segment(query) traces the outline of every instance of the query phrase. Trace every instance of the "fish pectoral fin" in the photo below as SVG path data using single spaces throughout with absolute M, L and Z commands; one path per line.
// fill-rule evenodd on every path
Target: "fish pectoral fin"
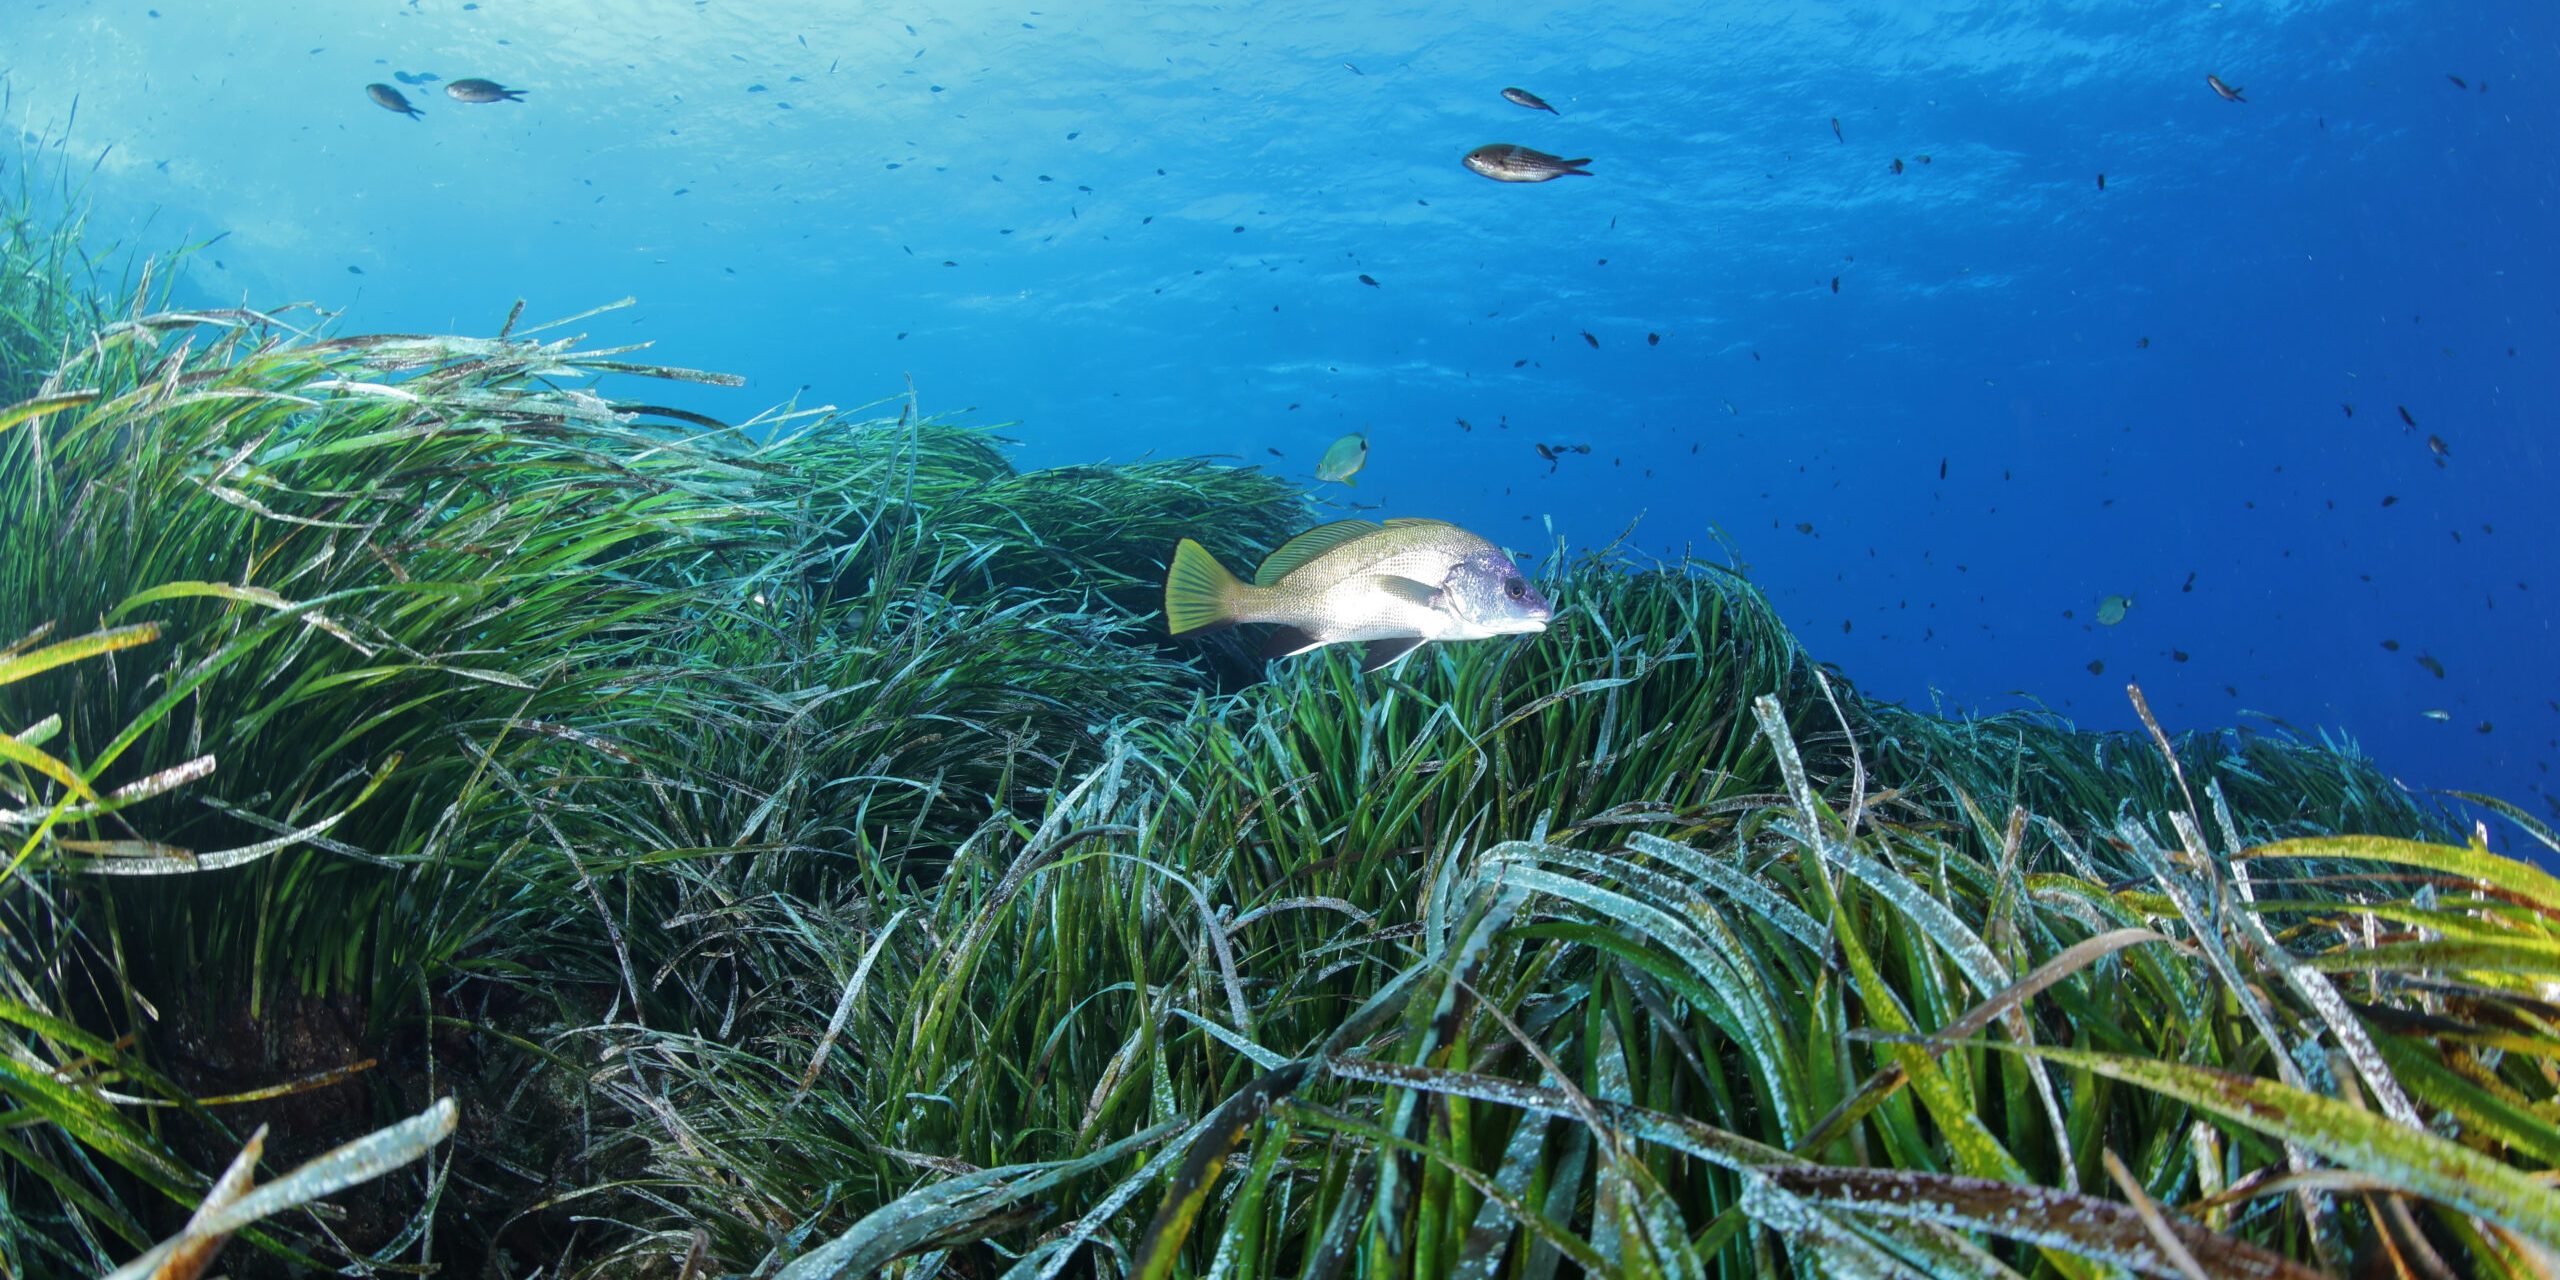
M 1388 597 L 1426 609 L 1436 607 L 1443 593 L 1439 587 L 1410 578 L 1394 575 L 1379 575 L 1370 579 L 1368 585 Z
M 1267 661 L 1303 653 L 1321 646 L 1325 642 L 1312 633 L 1295 626 L 1281 626 L 1268 637 L 1261 651 L 1262 659 Z
M 1363 673 L 1374 672 L 1394 663 L 1425 643 L 1422 637 L 1396 637 L 1370 641 L 1365 646 L 1361 669 Z

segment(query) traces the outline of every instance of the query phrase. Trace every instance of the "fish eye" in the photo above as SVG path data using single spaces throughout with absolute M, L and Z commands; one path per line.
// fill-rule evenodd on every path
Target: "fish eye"
M 1515 574 L 1508 577 L 1505 582 L 1504 587 L 1507 596 L 1515 601 L 1521 599 L 1526 595 L 1527 587 L 1525 581 L 1521 576 Z

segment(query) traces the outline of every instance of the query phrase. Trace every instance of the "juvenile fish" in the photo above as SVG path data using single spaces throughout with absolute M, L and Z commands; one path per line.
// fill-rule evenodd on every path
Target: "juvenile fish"
M 1173 635 L 1246 623 L 1279 623 L 1264 649 L 1266 659 L 1293 655 L 1334 643 L 1367 642 L 1361 669 L 1370 672 L 1395 661 L 1428 641 L 1456 641 L 1544 631 L 1553 609 L 1498 546 L 1462 528 L 1435 520 L 1398 518 L 1381 525 L 1358 519 L 1334 522 L 1300 534 L 1274 552 L 1249 583 L 1240 580 L 1194 539 L 1181 539 L 1167 573 L 1165 608 L 1168 629 Z
M 1513 87 L 1505 87 L 1500 94 L 1505 100 L 1525 108 L 1547 111 L 1551 114 L 1561 115 L 1551 105 L 1536 95 L 1524 89 Z
M 1545 182 L 1566 175 L 1591 176 L 1586 168 L 1591 158 L 1565 159 L 1530 148 L 1511 144 L 1489 144 L 1466 153 L 1462 162 L 1474 172 L 1497 181 L 1522 183 Z
M 2218 75 L 2208 74 L 2206 78 L 2212 90 L 2225 100 L 2235 102 L 2245 102 L 2242 89 L 2231 85 L 2220 79 Z
M 1321 458 L 1316 469 L 1316 478 L 1320 481 L 1336 481 L 1349 485 L 1355 484 L 1352 478 L 1365 466 L 1369 446 L 1364 434 L 1354 433 L 1340 438 L 1329 447 Z
M 448 96 L 460 102 L 477 104 L 503 102 L 521 102 L 526 91 L 507 88 L 487 79 L 465 78 L 449 82 L 444 88 Z
M 367 96 L 376 104 L 387 110 L 406 115 L 414 119 L 423 119 L 422 114 L 396 89 L 389 85 L 380 83 L 371 83 L 366 86 Z

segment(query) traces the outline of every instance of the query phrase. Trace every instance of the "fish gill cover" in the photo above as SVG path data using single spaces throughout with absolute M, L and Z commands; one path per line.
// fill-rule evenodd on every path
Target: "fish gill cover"
M 2176 11 L 1901 4 L 1772 16 L 1763 7 L 1103 13 L 691 3 L 591 19 L 525 3 L 12 6 L 0 19 L 11 128 L 0 254 L 0 1104 L 0 1274 L 201 1273 L 357 1267 L 500 1275 L 1630 1275 L 1830 1271 L 2532 1274 L 2555 1247 L 2554 930 L 2548 586 L 2551 245 L 2530 213 L 2551 185 L 2550 14 L 2454 21 L 2402 4 Z M 1176 638 L 1160 613 L 1175 546 L 1245 568 L 1329 520 L 1443 518 L 1516 554 L 1544 631 L 1260 662 L 1267 625 Z

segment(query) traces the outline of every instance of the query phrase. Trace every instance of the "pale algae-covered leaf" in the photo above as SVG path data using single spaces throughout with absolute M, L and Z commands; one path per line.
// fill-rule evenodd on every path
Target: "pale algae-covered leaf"
M 1591 1243 L 1604 1257 L 1627 1266 L 1631 1274 L 1704 1280 L 1703 1264 L 1689 1245 L 1689 1233 L 1678 1209 L 1635 1150 L 1605 1148 L 1597 1170 L 1598 1194 Z M 1621 1110 L 1634 1107 L 1627 1064 L 1614 1020 L 1602 1020 L 1594 1060 L 1598 1074 L 1594 1100 L 1615 1103 Z
M 1003 1273 L 1008 1280 L 1055 1280 L 1093 1236 L 1098 1236 L 1140 1192 L 1155 1184 L 1206 1131 L 1213 1116 L 1201 1116 L 1129 1175 L 1113 1185 L 1086 1212 L 1041 1248 L 1023 1255 Z M 1078 1161 L 1079 1167 L 1099 1167 L 1172 1132 L 1173 1124 L 1154 1124 Z M 873 1211 L 873 1220 L 899 1206 L 897 1200 Z M 859 1275 L 851 1270 L 832 1272 L 809 1272 L 809 1275 Z M 775 1280 L 800 1280 L 786 1270 Z M 1109 1160 L 1095 1160 L 1107 1153 Z
M 1782 1019 L 1757 974 L 1743 971 L 1707 944 L 1687 922 L 1633 898 L 1575 878 L 1516 863 L 1505 875 L 1515 884 L 1586 907 L 1600 917 L 1633 928 L 1677 958 L 1702 987 L 1694 993 L 1703 1007 L 1711 1001 L 1729 1010 L 1733 1030 L 1773 1098 L 1791 1099 Z M 1783 1107 L 1792 1141 L 1793 1107 Z
M 2478 881 L 2537 903 L 2545 910 L 2560 911 L 2560 879 L 2534 866 L 2480 849 L 2370 836 L 2324 836 L 2279 841 L 2245 850 L 2240 857 L 2251 860 L 2286 858 L 2385 862 L 2422 868 L 2465 879 Z
M 2017 1183 L 1922 1171 L 1836 1167 L 1767 1170 L 1760 1176 L 1809 1202 L 1838 1213 L 1921 1222 L 1995 1235 L 2071 1254 L 2145 1275 L 2177 1280 L 2182 1274 L 2131 1206 L 2079 1193 Z M 2168 1220 L 2177 1240 L 2214 1276 L 2253 1280 L 2315 1280 L 2319 1273 L 2271 1252 L 2174 1218 Z
M 1828 933 L 1793 903 L 1779 896 L 1764 880 L 1685 845 L 1643 831 L 1627 836 L 1628 848 L 1660 859 L 1731 898 L 1747 910 L 1780 930 L 1818 955 L 1828 953 Z
M 985 1169 L 923 1186 L 873 1211 L 842 1234 L 797 1257 L 775 1274 L 778 1280 L 818 1280 L 822 1277 L 868 1277 L 895 1259 L 949 1237 L 965 1238 L 969 1228 L 1046 1192 L 1081 1173 L 1113 1163 L 1172 1134 L 1173 1126 L 1154 1125 L 1074 1159 Z
M 2560 1196 L 2534 1175 L 2422 1129 L 2408 1129 L 2362 1107 L 2279 1082 L 2202 1066 L 2060 1047 L 1999 1045 L 2008 1051 L 2032 1053 L 2162 1094 L 2390 1183 L 2402 1192 L 2435 1201 L 2499 1224 L 2545 1249 L 2560 1249 Z
M 1812 1273 L 1848 1280 L 1936 1280 L 1928 1273 L 1871 1242 L 1828 1213 L 1764 1177 L 1745 1176 L 1739 1204 L 1742 1212 L 1755 1222 L 1786 1237 L 1794 1248 L 1806 1251 L 1818 1263 Z
M 1509 1243 L 1519 1229 L 1508 1206 L 1489 1196 L 1479 1207 L 1450 1272 L 1450 1280 L 1491 1280 L 1508 1253 Z M 1516 1123 L 1493 1181 L 1516 1199 L 1526 1199 L 1539 1164 L 1545 1156 L 1549 1125 L 1539 1116 L 1525 1113 Z
M 456 1102 L 448 1096 L 420 1114 L 330 1150 L 264 1186 L 248 1187 L 247 1167 L 259 1146 L 255 1140 L 218 1183 L 202 1212 L 191 1218 L 183 1232 L 111 1273 L 107 1280 L 141 1280 L 145 1277 L 170 1276 L 190 1280 L 211 1259 L 221 1240 L 263 1219 L 373 1179 L 420 1159 L 454 1131 L 459 1118 Z M 174 1259 L 191 1260 L 189 1270 L 170 1269 Z
M 1340 1078 L 1458 1096 L 1544 1115 L 1581 1121 L 1586 1113 L 1565 1090 L 1486 1074 L 1344 1056 L 1328 1060 L 1327 1071 Z M 1690 1118 L 1634 1105 L 1594 1098 L 1587 1101 L 1608 1126 L 1624 1136 L 1655 1143 L 1729 1170 L 1801 1164 L 1803 1159 L 1787 1151 Z

